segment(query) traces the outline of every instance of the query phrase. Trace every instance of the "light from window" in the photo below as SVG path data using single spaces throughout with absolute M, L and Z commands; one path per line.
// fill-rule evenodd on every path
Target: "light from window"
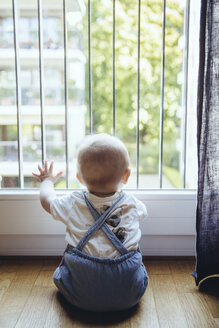
M 132 166 L 132 172 L 127 188 L 133 189 L 186 188 L 196 188 L 196 98 L 197 50 L 195 51 L 198 21 L 194 13 L 196 7 L 187 0 L 156 0 L 152 1 L 94 0 L 81 1 L 45 0 L 29 0 L 27 6 L 24 0 L 0 1 L 0 172 L 2 188 L 39 188 L 39 183 L 32 176 L 32 172 L 43 159 L 55 160 L 55 169 L 66 172 L 55 186 L 60 189 L 81 187 L 76 179 L 76 149 L 86 134 L 106 132 L 117 135 L 126 145 L 130 154 Z

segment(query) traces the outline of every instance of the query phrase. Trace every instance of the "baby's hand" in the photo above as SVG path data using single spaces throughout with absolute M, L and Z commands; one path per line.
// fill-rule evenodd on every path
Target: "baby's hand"
M 40 174 L 32 173 L 34 176 L 38 178 L 41 182 L 45 180 L 46 179 L 48 179 L 51 180 L 54 184 L 62 174 L 64 172 L 60 171 L 58 174 L 54 175 L 53 172 L 53 166 L 54 162 L 52 161 L 48 170 L 48 164 L 46 159 L 45 161 L 44 168 L 41 168 L 39 164 L 38 167 Z

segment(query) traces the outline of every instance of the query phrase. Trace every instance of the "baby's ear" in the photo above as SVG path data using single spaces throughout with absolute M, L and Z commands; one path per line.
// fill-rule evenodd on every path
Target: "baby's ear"
M 85 185 L 85 184 L 83 180 L 79 174 L 78 172 L 77 172 L 76 176 L 80 183 L 84 185 Z
M 122 183 L 125 184 L 127 183 L 131 173 L 131 170 L 128 168 L 127 168 L 122 178 Z

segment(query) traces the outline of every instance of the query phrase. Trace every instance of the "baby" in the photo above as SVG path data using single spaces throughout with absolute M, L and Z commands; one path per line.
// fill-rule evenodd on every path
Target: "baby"
M 121 190 L 122 184 L 126 184 L 130 175 L 130 164 L 128 152 L 125 146 L 118 138 L 105 134 L 97 134 L 85 138 L 78 151 L 77 162 L 77 177 L 81 184 L 86 185 L 86 191 L 74 191 L 69 195 L 57 198 L 54 191 L 54 184 L 63 172 L 53 175 L 53 161 L 49 168 L 46 160 L 44 168 L 38 167 L 40 174 L 32 174 L 41 180 L 40 193 L 40 200 L 43 208 L 55 218 L 66 225 L 66 239 L 68 244 L 61 263 L 54 273 L 54 282 L 62 294 L 74 305 L 86 310 L 99 311 L 109 311 L 126 309 L 136 304 L 144 293 L 148 280 L 139 249 L 139 243 L 141 236 L 139 221 L 145 218 L 147 214 L 145 206 L 131 194 L 126 194 Z

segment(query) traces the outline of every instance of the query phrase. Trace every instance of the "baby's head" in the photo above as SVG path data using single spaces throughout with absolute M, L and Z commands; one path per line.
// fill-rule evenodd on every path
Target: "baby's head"
M 83 183 L 91 192 L 103 194 L 107 194 L 115 192 L 119 187 L 120 183 L 125 184 L 128 180 L 130 173 L 129 165 L 130 165 L 129 155 L 125 146 L 118 138 L 105 134 L 97 134 L 95 135 L 87 136 L 79 148 L 78 152 L 77 161 L 78 170 L 77 177 L 81 183 Z

